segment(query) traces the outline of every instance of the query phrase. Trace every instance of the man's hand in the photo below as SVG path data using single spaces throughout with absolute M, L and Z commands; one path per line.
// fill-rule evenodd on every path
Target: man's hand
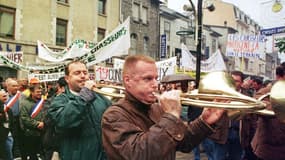
M 208 124 L 210 125 L 213 124 L 219 120 L 222 116 L 225 111 L 224 109 L 212 108 L 204 108 L 202 114 L 201 113 L 201 118 Z
M 84 87 L 85 87 L 91 90 L 96 87 L 96 85 L 95 81 L 91 80 L 87 80 L 89 81 L 86 81 Z
M 162 95 L 158 96 L 157 96 L 160 103 L 160 105 L 165 112 L 173 115 L 178 118 L 180 118 L 181 111 L 182 109 L 181 105 L 180 96 L 181 91 L 179 90 L 172 90 L 170 91 L 164 92 Z
M 43 129 L 44 127 L 44 123 L 43 122 L 39 122 L 38 126 L 36 127 L 39 129 Z

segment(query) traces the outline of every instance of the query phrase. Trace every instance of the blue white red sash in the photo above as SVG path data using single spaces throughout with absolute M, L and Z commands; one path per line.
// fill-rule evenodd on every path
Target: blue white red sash
M 6 112 L 13 107 L 13 106 L 20 97 L 21 95 L 20 91 L 16 91 L 18 92 L 4 104 L 4 112 Z
M 32 109 L 31 114 L 30 113 L 31 118 L 35 118 L 41 110 L 43 106 L 44 102 L 44 100 L 42 97 L 41 100 L 38 101 Z

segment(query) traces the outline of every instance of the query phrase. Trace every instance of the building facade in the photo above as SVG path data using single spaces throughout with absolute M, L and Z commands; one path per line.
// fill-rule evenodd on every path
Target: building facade
M 189 50 L 196 50 L 195 46 L 194 25 L 194 21 L 192 20 L 187 16 L 173 10 L 169 8 L 165 5 L 161 5 L 160 8 L 160 59 L 164 59 L 169 58 L 175 56 L 180 57 L 181 51 L 181 45 L 182 43 L 186 45 Z
M 177 56 L 178 60 L 177 64 L 179 67 L 179 63 L 181 56 L 181 43 L 185 44 L 189 50 L 193 55 L 196 55 L 197 44 L 195 34 L 195 18 L 192 12 L 188 12 L 180 13 L 173 10 L 167 7 L 167 3 L 160 6 L 160 34 L 161 40 L 160 55 L 161 59 L 170 57 Z M 219 49 L 219 39 L 222 35 L 208 26 L 203 26 L 203 34 L 201 44 L 201 48 L 202 60 L 209 58 L 213 54 Z M 166 40 L 165 42 L 161 41 L 165 38 Z
M 159 55 L 159 8 L 160 0 L 122 0 L 121 3 L 121 20 L 125 20 L 126 18 L 130 16 L 130 29 L 131 47 L 129 50 L 129 54 L 145 54 L 154 58 L 154 59 L 158 59 Z
M 7 0 L 0 0 L 0 7 L 0 34 L 0 51 L 5 52 L 13 52 L 22 51 L 21 60 L 18 62 L 22 65 L 42 65 L 46 63 L 37 57 L 37 40 L 39 40 L 55 51 L 60 51 L 66 47 L 75 40 L 83 40 L 95 43 L 103 39 L 105 35 L 112 31 L 119 24 L 120 14 L 120 1 L 100 0 L 83 0 L 79 1 L 73 0 L 48 0 L 44 1 L 32 0 L 17 0 L 13 1 Z M 8 67 L 1 63 L 0 72 L 3 78 L 11 77 L 26 78 L 28 73 Z
M 220 38 L 220 42 L 223 54 L 226 50 L 227 38 L 228 34 L 234 34 L 232 33 L 243 35 L 256 35 L 260 32 L 261 26 L 257 24 L 254 20 L 241 10 L 237 7 L 232 4 L 224 2 L 221 0 L 211 0 L 215 7 L 215 12 L 210 12 L 207 10 L 203 10 L 203 23 L 207 25 L 214 26 L 214 28 L 227 28 L 235 32 L 224 33 L 223 38 Z M 240 70 L 249 75 L 258 75 L 263 77 L 267 75 L 265 73 L 266 71 L 266 52 L 260 54 L 265 55 L 259 58 L 254 58 L 226 57 L 226 64 L 230 70 Z

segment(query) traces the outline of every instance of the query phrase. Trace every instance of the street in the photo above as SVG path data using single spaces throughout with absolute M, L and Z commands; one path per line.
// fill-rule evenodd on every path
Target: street
M 176 160 L 194 160 L 194 155 L 191 151 L 191 153 L 187 153 L 177 152 L 176 155 Z M 207 157 L 205 153 L 203 151 L 200 155 L 200 160 L 207 160 Z

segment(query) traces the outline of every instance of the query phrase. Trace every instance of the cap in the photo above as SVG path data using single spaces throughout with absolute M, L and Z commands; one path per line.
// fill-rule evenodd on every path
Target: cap
M 39 79 L 35 77 L 34 77 L 30 79 L 29 83 L 31 84 L 35 84 L 40 83 Z

